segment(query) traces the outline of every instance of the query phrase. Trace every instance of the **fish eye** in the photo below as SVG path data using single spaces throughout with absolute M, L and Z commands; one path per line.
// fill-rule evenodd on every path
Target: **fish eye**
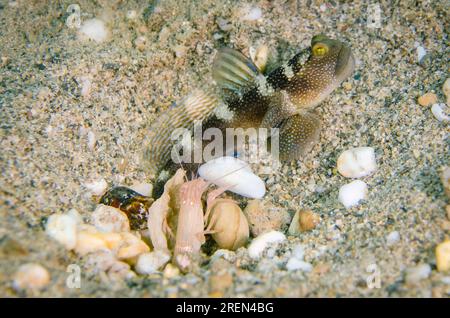
M 318 43 L 314 45 L 312 49 L 313 55 L 318 56 L 322 56 L 326 54 L 329 50 L 328 46 L 322 43 Z

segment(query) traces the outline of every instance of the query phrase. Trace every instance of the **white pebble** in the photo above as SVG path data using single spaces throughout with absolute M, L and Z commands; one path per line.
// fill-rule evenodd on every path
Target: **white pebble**
M 86 98 L 90 95 L 92 83 L 91 83 L 90 79 L 85 77 L 85 78 L 82 79 L 81 84 L 81 95 Z
M 72 211 L 71 214 L 54 214 L 49 217 L 47 221 L 46 228 L 46 233 L 52 238 L 58 242 L 63 245 L 69 250 L 74 249 L 76 245 L 77 239 L 77 226 L 80 222 L 81 218 L 76 210 Z
M 28 289 L 41 289 L 47 285 L 50 281 L 50 275 L 48 271 L 44 267 L 39 264 L 33 263 L 29 263 L 20 266 L 18 270 L 14 275 L 13 280 L 13 288 L 17 290 Z
M 406 283 L 413 284 L 418 282 L 421 280 L 428 278 L 431 273 L 431 268 L 429 264 L 420 264 L 420 265 L 410 268 L 406 269 L 405 275 L 405 279 Z
M 105 193 L 108 186 L 107 182 L 103 179 L 99 179 L 101 180 L 95 180 L 91 182 L 85 183 L 84 184 L 85 187 L 94 195 L 99 196 Z
M 105 41 L 108 37 L 109 32 L 108 31 L 103 21 L 93 18 L 95 19 L 86 20 L 82 25 L 80 29 L 80 33 L 82 37 L 86 37 L 91 40 L 93 40 L 98 43 Z
M 431 110 L 434 116 L 438 121 L 442 121 L 446 122 L 450 121 L 450 116 L 446 114 L 450 113 L 448 108 L 445 104 L 441 103 L 432 105 Z
M 90 130 L 87 135 L 87 143 L 89 150 L 93 151 L 95 148 L 96 143 L 97 141 L 95 133 L 91 130 Z
M 345 185 L 340 188 L 338 198 L 341 203 L 347 208 L 357 205 L 360 201 L 366 198 L 368 192 L 366 183 L 359 180 L 354 181 Z
M 360 148 L 355 148 L 344 151 L 338 158 L 337 163 L 337 168 L 340 174 L 348 178 L 360 178 L 372 174 L 377 168 L 374 148 L 370 147 L 358 147 Z
M 289 271 L 293 271 L 300 270 L 305 272 L 309 272 L 312 271 L 313 267 L 311 264 L 298 259 L 298 258 L 293 257 L 291 258 L 290 258 L 286 265 L 286 269 Z
M 254 21 L 262 18 L 262 11 L 259 7 L 253 6 L 255 7 L 247 7 L 243 9 L 242 16 L 242 20 L 247 21 Z
M 427 53 L 425 48 L 421 46 L 418 46 L 416 49 L 418 61 L 420 63 L 424 57 L 425 57 Z
M 145 275 L 157 272 L 167 264 L 171 257 L 169 254 L 163 251 L 158 250 L 152 252 L 144 253 L 139 256 L 135 268 L 136 272 L 140 274 Z
M 247 163 L 239 159 L 232 157 L 226 156 L 211 160 L 200 166 L 198 170 L 199 175 L 204 179 L 213 183 L 221 187 L 227 187 L 229 191 L 239 194 L 245 197 L 254 198 L 262 198 L 266 191 L 264 182 L 252 172 Z
M 130 231 L 130 227 L 128 218 L 126 214 L 118 209 L 107 205 L 99 204 L 91 216 L 92 223 L 99 231 L 104 232 L 126 232 Z
M 151 183 L 147 183 L 143 182 L 144 183 L 135 183 L 129 188 L 135 191 L 144 196 L 151 196 L 153 190 L 153 186 Z
M 264 233 L 263 233 L 253 240 L 248 248 L 249 256 L 254 259 L 255 259 L 259 258 L 267 247 L 271 244 L 273 244 L 281 242 L 285 240 L 286 236 L 282 233 L 278 231 L 272 231 Z
M 398 231 L 394 231 L 390 233 L 389 233 L 386 238 L 387 245 L 390 246 L 395 245 L 400 239 L 400 235 Z
M 297 245 L 293 248 L 292 253 L 292 257 L 293 257 L 299 260 L 303 260 L 305 252 L 304 249 L 303 245 Z

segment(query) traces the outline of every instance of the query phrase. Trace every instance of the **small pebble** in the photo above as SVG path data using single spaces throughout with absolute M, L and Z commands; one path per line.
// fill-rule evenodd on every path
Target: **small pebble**
M 157 250 L 157 251 L 142 253 L 138 258 L 135 267 L 136 272 L 140 274 L 145 275 L 151 274 L 157 272 L 166 265 L 169 260 L 170 260 L 171 256 L 163 251 Z
M 167 264 L 164 270 L 163 274 L 165 278 L 169 279 L 174 278 L 180 275 L 180 270 L 175 266 L 169 263 L 170 264 Z
M 271 231 L 260 235 L 252 241 L 248 249 L 249 256 L 253 259 L 256 259 L 262 256 L 262 254 L 267 247 L 271 244 L 273 243 L 273 244 L 281 242 L 285 240 L 286 240 L 286 236 L 282 233 L 277 231 Z
M 436 258 L 436 262 L 437 270 L 441 272 L 445 272 L 450 270 L 450 240 L 446 240 L 438 245 L 436 248 L 435 252 Z
M 299 260 L 303 260 L 305 253 L 305 251 L 303 245 L 299 244 L 295 246 L 292 251 L 292 257 L 294 257 L 298 259 Z
M 433 104 L 431 110 L 434 116 L 437 120 L 442 122 L 446 122 L 450 121 L 450 115 L 448 115 L 450 112 L 449 108 L 443 103 L 438 103 L 440 104 Z
M 340 174 L 348 178 L 360 178 L 372 174 L 377 168 L 374 148 L 370 147 L 358 147 L 360 148 L 355 148 L 344 151 L 338 158 L 337 163 L 337 168 Z
M 421 63 L 423 59 L 426 55 L 427 53 L 425 48 L 421 46 L 418 46 L 416 49 L 417 54 L 418 62 Z
M 431 268 L 429 264 L 420 264 L 420 265 L 410 268 L 406 269 L 405 275 L 405 279 L 406 283 L 410 284 L 414 284 L 419 282 L 421 280 L 428 278 L 431 273 Z
M 443 85 L 442 90 L 447 99 L 447 105 L 450 106 L 450 78 L 447 78 Z
M 130 232 L 130 226 L 128 218 L 126 214 L 120 210 L 116 208 L 102 204 L 99 204 L 91 216 L 91 221 L 94 226 L 101 232 Z
M 306 272 L 308 272 L 312 271 L 313 267 L 310 263 L 305 262 L 294 257 L 290 258 L 286 265 L 286 269 L 289 271 L 294 271 L 298 270 Z
M 362 200 L 366 198 L 368 191 L 367 186 L 365 182 L 358 180 L 357 180 L 345 185 L 340 188 L 339 193 L 338 199 L 347 209 L 356 205 Z
M 436 94 L 432 93 L 426 93 L 418 98 L 418 103 L 422 106 L 429 106 L 436 103 L 437 102 L 437 98 Z
M 39 264 L 33 263 L 29 263 L 27 264 L 21 265 L 17 271 L 14 275 L 13 280 L 13 288 L 17 290 L 29 289 L 33 289 L 38 290 L 43 288 L 49 284 L 50 280 L 50 275 L 48 271 L 44 267 Z
M 77 226 L 81 219 L 81 218 L 76 210 L 72 209 L 70 213 L 62 214 L 54 214 L 49 217 L 47 221 L 46 228 L 46 233 L 52 238 L 61 244 L 69 250 L 74 249 L 76 245 L 77 239 Z
M 241 13 L 242 20 L 247 21 L 253 21 L 258 20 L 262 18 L 262 11 L 259 7 L 254 6 L 254 7 L 245 7 Z
M 140 183 L 135 183 L 129 188 L 144 196 L 152 196 L 153 186 L 151 183 L 147 183 L 144 182 Z
M 103 21 L 93 18 L 95 19 L 90 19 L 85 21 L 81 26 L 80 30 L 80 34 L 82 38 L 86 38 L 94 41 L 98 43 L 105 41 L 108 37 L 109 33 Z
M 107 181 L 106 183 L 105 179 L 101 179 L 99 180 L 95 180 L 91 182 L 85 183 L 84 182 L 84 186 L 92 193 L 92 195 L 100 196 L 104 194 L 105 193 L 108 186 Z
M 87 145 L 89 150 L 92 151 L 94 150 L 97 142 L 97 139 L 95 133 L 91 130 L 90 129 L 87 135 Z
M 387 245 L 390 246 L 395 245 L 400 239 L 400 235 L 398 231 L 394 231 L 390 233 L 389 233 L 386 238 Z

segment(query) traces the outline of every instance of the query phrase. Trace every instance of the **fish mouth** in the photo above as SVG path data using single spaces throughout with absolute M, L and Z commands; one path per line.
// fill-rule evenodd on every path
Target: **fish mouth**
M 355 60 L 350 48 L 343 44 L 342 44 L 341 48 L 339 52 L 336 64 L 335 71 L 336 76 L 341 80 L 345 80 L 346 78 L 350 76 L 354 69 L 355 65 Z

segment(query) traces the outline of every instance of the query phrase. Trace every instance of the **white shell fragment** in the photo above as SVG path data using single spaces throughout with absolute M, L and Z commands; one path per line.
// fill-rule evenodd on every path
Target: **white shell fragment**
M 91 182 L 85 183 L 84 184 L 85 187 L 94 195 L 99 196 L 105 193 L 108 186 L 107 182 L 103 179 L 99 179 L 101 180 L 95 180 Z
M 199 175 L 204 179 L 213 183 L 221 187 L 227 187 L 229 191 L 233 192 L 246 197 L 258 199 L 263 197 L 266 191 L 264 182 L 252 172 L 247 163 L 234 157 L 229 157 L 222 157 L 211 160 L 200 166 L 198 170 Z
M 98 43 L 105 41 L 108 37 L 109 32 L 108 31 L 103 21 L 98 19 L 93 18 L 95 19 L 90 19 L 85 21 L 82 25 L 80 29 L 80 33 L 82 37 L 85 37 Z
M 353 148 L 345 151 L 338 157 L 337 164 L 337 168 L 339 173 L 345 177 L 350 178 L 360 178 L 372 174 L 377 168 L 374 148 L 370 147 L 361 147 L 357 148 Z
M 46 228 L 46 233 L 52 238 L 61 244 L 69 250 L 74 249 L 76 245 L 77 239 L 77 226 L 81 218 L 76 210 L 71 209 L 68 213 L 64 214 L 54 214 L 49 217 L 47 221 Z
M 271 244 L 278 243 L 283 241 L 286 240 L 286 236 L 282 233 L 278 231 L 269 231 L 271 232 L 267 232 L 260 235 L 252 241 L 248 248 L 248 251 L 249 255 L 252 259 L 256 259 L 262 256 L 262 254 L 267 247 Z
M 368 190 L 367 191 L 367 186 L 365 182 L 358 180 L 357 180 L 345 185 L 340 188 L 338 198 L 341 203 L 346 207 L 344 208 L 349 208 L 358 204 L 362 200 L 366 198 Z
M 141 254 L 138 258 L 135 268 L 136 272 L 143 275 L 154 273 L 158 271 L 166 265 L 169 261 L 171 257 L 168 253 L 159 250 L 157 251 L 149 252 Z
M 437 120 L 442 122 L 446 122 L 450 121 L 450 115 L 450 110 L 445 104 L 441 103 L 432 105 L 431 110 L 434 116 Z

